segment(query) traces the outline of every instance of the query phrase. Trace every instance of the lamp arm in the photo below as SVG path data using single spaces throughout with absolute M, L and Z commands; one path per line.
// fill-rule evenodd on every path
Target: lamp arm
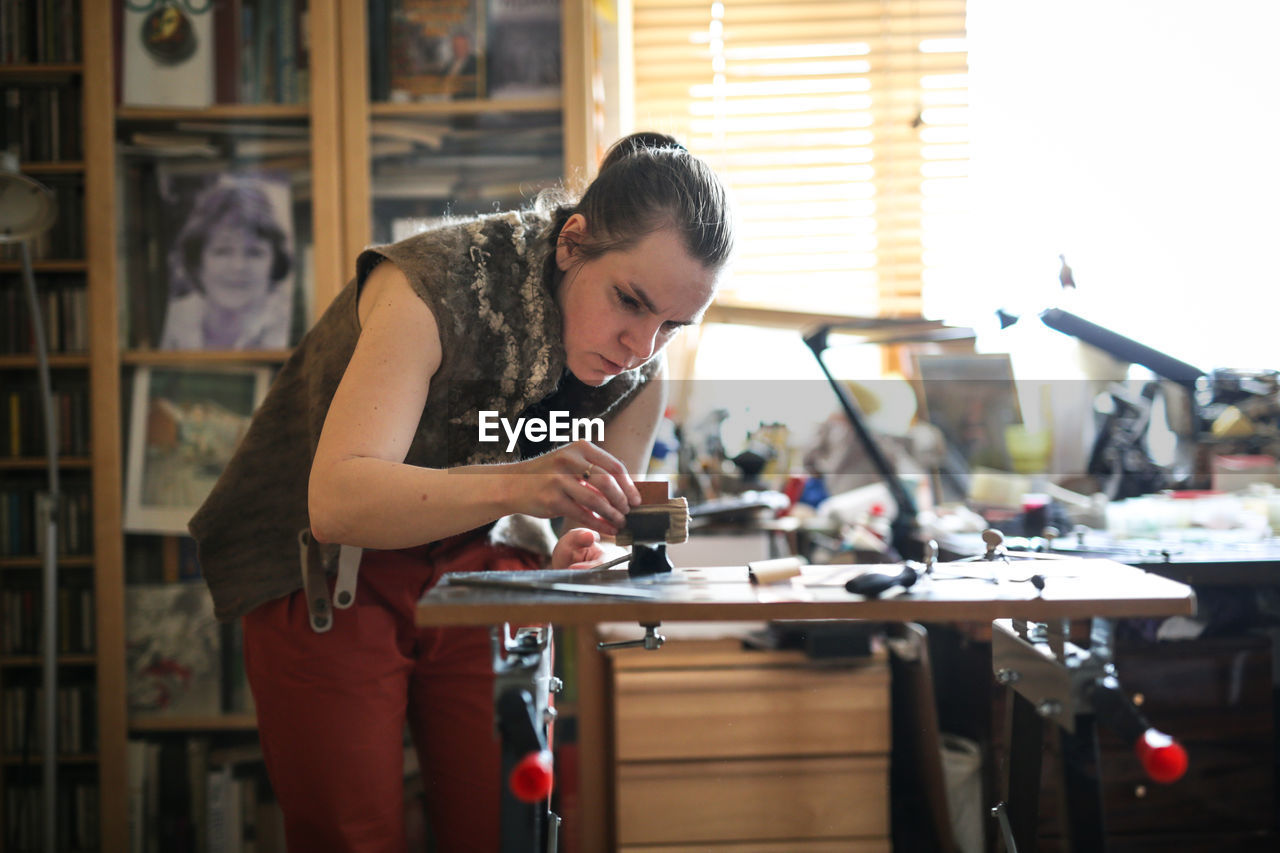
M 918 510 L 914 500 L 873 437 L 848 389 L 832 375 L 822 356 L 828 345 L 829 326 L 825 326 L 804 337 L 805 344 L 809 347 L 832 388 L 848 420 L 869 458 L 897 505 L 897 512 L 890 526 L 890 543 L 900 559 L 915 559 L 922 547 L 915 536 Z

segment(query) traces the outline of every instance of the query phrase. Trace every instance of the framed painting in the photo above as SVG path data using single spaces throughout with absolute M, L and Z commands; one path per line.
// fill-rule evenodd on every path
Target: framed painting
M 249 425 L 253 413 L 264 397 L 272 376 L 270 367 L 225 367 L 196 369 L 173 367 L 141 366 L 135 371 L 128 443 L 124 526 L 127 531 L 186 535 L 188 520 L 204 501 Z

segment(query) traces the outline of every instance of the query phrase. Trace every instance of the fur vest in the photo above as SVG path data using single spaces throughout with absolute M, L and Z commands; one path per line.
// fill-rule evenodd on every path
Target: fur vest
M 480 443 L 478 412 L 489 409 L 510 420 L 551 410 L 567 411 L 574 417 L 609 417 L 624 406 L 659 369 L 658 358 L 595 389 L 578 381 L 565 369 L 561 314 L 552 289 L 550 219 L 547 213 L 531 209 L 450 222 L 397 243 L 368 249 L 358 258 L 356 276 L 339 294 L 282 367 L 229 464 L 189 524 L 220 621 L 237 618 L 259 604 L 302 588 L 297 533 L 308 528 L 307 495 L 310 466 L 327 410 L 359 336 L 357 305 L 360 288 L 378 262 L 392 260 L 436 316 L 443 358 L 405 461 L 409 464 L 434 468 L 514 461 L 530 453 L 526 447 L 506 454 L 506 442 Z M 489 539 L 548 554 L 554 540 L 546 521 L 511 515 L 491 527 Z

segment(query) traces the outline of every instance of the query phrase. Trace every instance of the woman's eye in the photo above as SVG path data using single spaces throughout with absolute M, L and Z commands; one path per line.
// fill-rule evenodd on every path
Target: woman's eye
M 643 307 L 639 300 L 620 290 L 614 289 L 620 304 L 625 308 L 633 311 L 638 310 Z

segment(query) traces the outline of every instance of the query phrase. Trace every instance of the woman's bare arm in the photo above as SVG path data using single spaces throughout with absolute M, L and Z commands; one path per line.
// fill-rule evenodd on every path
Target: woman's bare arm
M 527 462 L 442 469 L 424 468 L 403 463 L 425 406 L 431 380 L 441 363 L 441 345 L 435 317 L 394 264 L 384 261 L 370 274 L 360 298 L 361 335 L 327 413 L 309 478 L 309 508 L 312 530 L 317 540 L 382 549 L 411 547 L 475 528 L 510 513 L 521 512 L 542 517 L 564 516 L 607 535 L 621 522 L 623 511 L 639 497 L 631 483 L 604 492 L 581 484 L 579 474 L 590 466 L 621 474 L 621 464 L 604 450 L 582 441 Z

